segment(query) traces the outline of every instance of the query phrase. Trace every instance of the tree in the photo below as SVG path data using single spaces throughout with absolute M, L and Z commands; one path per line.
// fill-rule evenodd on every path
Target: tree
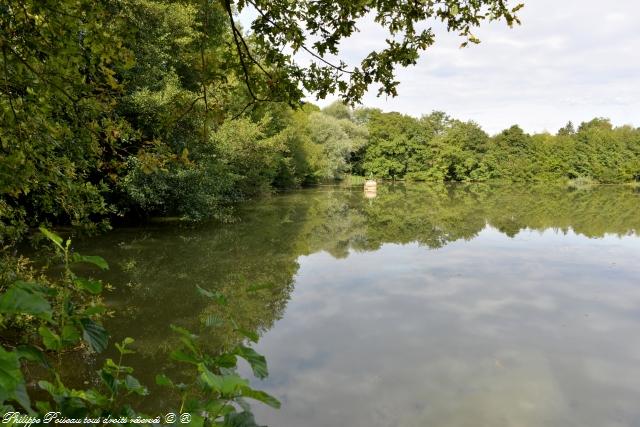
M 365 143 L 366 130 L 346 119 L 339 119 L 323 113 L 314 112 L 309 115 L 307 126 L 307 131 L 311 140 L 316 146 L 321 147 L 322 156 L 314 161 L 318 177 L 322 179 L 335 180 L 343 178 L 351 169 L 350 161 L 353 154 L 358 151 Z
M 264 73 L 271 83 L 271 87 L 287 88 L 289 94 L 296 94 L 292 88 L 299 83 L 307 91 L 324 98 L 327 94 L 338 92 L 345 102 L 357 103 L 372 84 L 380 85 L 379 94 L 396 96 L 398 83 L 395 77 L 396 66 L 406 67 L 415 64 L 420 54 L 435 42 L 434 21 L 442 21 L 449 32 L 457 32 L 463 40 L 462 46 L 480 41 L 471 32 L 485 21 L 504 21 L 510 26 L 519 22 L 517 12 L 523 5 L 509 6 L 509 0 L 472 0 L 401 1 L 397 0 L 354 2 L 350 0 L 320 1 L 305 0 L 293 2 L 276 2 L 269 0 L 240 0 L 235 4 L 230 0 L 225 1 L 239 56 L 243 64 L 259 63 L 261 58 L 267 65 L 280 69 L 287 70 L 286 77 L 291 79 L 291 85 L 272 78 Z M 359 22 L 366 17 L 370 17 L 389 31 L 385 47 L 369 52 L 356 67 L 350 67 L 345 61 L 332 59 L 340 52 L 340 44 L 358 31 Z M 256 45 L 255 53 L 245 45 L 242 34 L 237 28 L 232 11 L 235 5 L 240 12 L 248 8 L 258 14 L 251 24 L 252 35 Z M 299 62 L 283 52 L 302 53 L 306 55 L 305 61 Z M 246 84 L 251 86 L 251 79 L 247 78 Z
M 322 109 L 322 112 L 327 115 L 331 116 L 337 119 L 342 119 L 351 120 L 352 116 L 352 112 L 348 106 L 343 103 L 339 101 L 336 101 L 328 106 Z
M 565 126 L 559 129 L 557 134 L 565 136 L 570 135 L 574 135 L 575 133 L 575 129 L 573 124 L 570 120 Z
M 6 0 L 0 7 L 0 241 L 17 239 L 29 227 L 45 221 L 95 227 L 111 215 L 140 210 L 139 198 L 126 191 L 123 180 L 131 178 L 132 166 L 144 173 L 164 168 L 176 172 L 223 168 L 225 159 L 207 160 L 207 166 L 187 165 L 200 146 L 207 146 L 223 122 L 247 116 L 256 123 L 271 117 L 264 136 L 271 137 L 285 130 L 291 121 L 290 112 L 275 104 L 296 108 L 305 94 L 313 93 L 323 97 L 332 92 L 340 93 L 344 101 L 357 102 L 371 84 L 381 84 L 381 93 L 396 94 L 395 67 L 413 65 L 421 52 L 434 42 L 433 30 L 418 30 L 427 20 L 440 20 L 467 41 L 478 42 L 470 31 L 486 20 L 504 20 L 510 25 L 517 22 L 517 6 L 509 9 L 507 0 L 412 2 L 328 2 L 306 1 L 285 3 L 262 0 L 226 0 L 218 2 L 195 0 L 107 0 L 96 3 L 88 0 Z M 344 63 L 332 64 L 333 56 L 339 53 L 338 45 L 357 30 L 358 21 L 368 14 L 392 32 L 386 47 L 365 57 L 358 67 L 347 69 Z M 279 171 L 273 179 L 279 182 L 297 182 L 310 171 L 285 177 L 294 161 L 286 148 L 280 151 Z M 257 13 L 247 32 L 239 26 L 237 13 L 251 8 Z M 298 138 L 286 138 L 295 147 L 312 147 Z M 304 51 L 313 58 L 310 64 L 294 55 Z M 296 149 L 298 154 L 314 150 Z M 304 162 L 296 161 L 302 171 Z
M 110 211 L 104 199 L 104 194 L 112 182 L 109 177 L 115 171 L 114 156 L 124 148 L 132 133 L 129 124 L 115 113 L 113 102 L 122 87 L 116 75 L 116 68 L 125 69 L 131 65 L 131 54 L 123 45 L 126 32 L 119 9 L 110 9 L 106 2 L 80 1 L 27 1 L 7 0 L 0 7 L 0 196 L 1 243 L 8 229 L 15 239 L 25 230 L 27 222 L 34 225 L 50 219 L 78 225 L 96 226 L 94 221 Z
M 453 121 L 449 127 L 431 141 L 430 146 L 434 152 L 431 161 L 431 176 L 441 180 L 454 181 L 464 181 L 481 178 L 480 163 L 488 142 L 488 136 L 477 124 L 470 122 Z
M 377 177 L 391 179 L 402 179 L 408 170 L 411 157 L 415 151 L 417 146 L 421 145 L 420 138 L 420 130 L 418 122 L 415 118 L 395 112 L 391 113 L 382 113 L 374 111 L 371 115 L 368 122 L 369 140 L 364 158 L 363 167 L 366 174 L 372 174 Z

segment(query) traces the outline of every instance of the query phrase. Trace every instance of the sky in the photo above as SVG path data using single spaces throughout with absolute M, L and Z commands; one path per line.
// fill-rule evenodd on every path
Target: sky
M 556 131 L 570 120 L 577 124 L 595 117 L 607 117 L 616 125 L 629 124 L 640 127 L 640 3 L 636 0 L 613 0 L 606 2 L 591 0 L 523 0 L 526 6 L 518 12 L 523 24 L 510 28 L 504 22 L 485 24 L 474 32 L 483 42 L 464 49 L 459 48 L 462 39 L 436 26 L 436 44 L 421 55 L 417 65 L 398 71 L 398 97 L 376 97 L 377 89 L 369 91 L 362 101 L 365 106 L 400 112 L 418 117 L 434 110 L 444 111 L 454 118 L 475 121 L 490 133 L 496 133 L 516 123 L 528 132 Z M 340 57 L 348 63 L 355 64 L 371 50 L 382 46 L 387 33 L 367 17 L 359 23 L 360 32 L 342 44 Z M 337 97 L 316 101 L 311 96 L 308 100 L 324 107 Z

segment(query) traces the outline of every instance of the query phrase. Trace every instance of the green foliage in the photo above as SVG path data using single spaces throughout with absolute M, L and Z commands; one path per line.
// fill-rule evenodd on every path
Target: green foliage
M 426 142 L 423 137 L 417 120 L 409 116 L 402 115 L 398 113 L 389 113 L 373 112 L 368 119 L 369 141 L 364 155 L 363 168 L 365 175 L 372 174 L 377 177 L 389 179 L 403 178 L 408 171 L 411 163 L 415 161 L 414 156 L 420 156 Z
M 322 113 L 329 116 L 333 117 L 339 120 L 345 119 L 346 120 L 352 120 L 352 112 L 350 108 L 342 102 L 337 101 L 322 109 Z
M 212 217 L 224 218 L 225 212 L 225 204 L 229 202 L 232 191 L 233 177 L 228 175 L 223 166 L 216 161 L 210 162 L 204 161 L 196 163 L 187 160 L 180 162 L 158 160 L 158 156 L 150 155 L 143 159 L 133 158 L 129 160 L 127 173 L 123 178 L 120 184 L 121 191 L 126 194 L 131 204 L 126 208 L 142 215 L 179 215 L 185 219 L 194 220 Z
M 639 180 L 640 172 L 640 130 L 625 126 L 614 129 L 606 119 L 597 119 L 580 125 L 576 132 L 571 124 L 558 131 L 558 135 L 544 134 L 528 135 L 519 126 L 513 126 L 491 138 L 475 123 L 452 120 L 442 113 L 435 112 L 418 120 L 396 113 L 383 113 L 371 110 L 367 115 L 366 123 L 369 130 L 369 138 L 364 150 L 361 175 L 373 174 L 379 178 L 442 181 L 474 181 L 499 180 L 517 182 L 564 182 L 578 178 L 587 179 L 600 183 L 621 183 Z
M 213 136 L 212 144 L 219 151 L 219 155 L 227 168 L 229 175 L 233 177 L 235 190 L 241 197 L 259 194 L 267 191 L 274 179 L 277 171 L 277 161 L 284 149 L 278 138 L 266 138 L 262 130 L 263 125 L 257 124 L 245 119 L 238 120 L 224 123 Z
M 128 337 L 115 344 L 118 359 L 107 358 L 96 374 L 99 384 L 86 389 L 76 389 L 66 385 L 61 374 L 61 364 L 65 351 L 77 350 L 82 341 L 87 348 L 99 353 L 107 349 L 109 335 L 99 322 L 101 307 L 99 296 L 102 286 L 98 281 L 78 276 L 72 270 L 76 263 L 88 263 L 105 270 L 109 267 L 102 257 L 81 255 L 71 251 L 71 242 L 41 226 L 41 233 L 53 244 L 57 254 L 64 261 L 61 279 L 40 284 L 17 280 L 0 294 L 0 318 L 3 328 L 3 335 L 12 327 L 17 333 L 5 335 L 20 337 L 16 343 L 4 338 L 0 351 L 0 406 L 3 412 L 21 410 L 33 415 L 58 412 L 61 417 L 83 418 L 128 417 L 145 416 L 130 406 L 131 396 L 148 396 L 149 390 L 133 375 L 134 369 L 122 363 L 125 357 L 135 353 L 132 346 L 136 341 Z M 166 388 L 166 393 L 176 398 L 168 409 L 181 414 L 190 413 L 196 425 L 256 425 L 249 406 L 244 399 L 252 399 L 276 408 L 280 407 L 279 401 L 265 392 L 253 389 L 247 380 L 236 373 L 237 357 L 247 360 L 257 378 L 265 378 L 268 374 L 266 359 L 250 347 L 241 342 L 230 351 L 213 354 L 206 352 L 198 337 L 184 328 L 173 326 L 173 330 L 178 336 L 181 344 L 172 353 L 173 360 L 186 364 L 192 372 L 183 378 L 192 378 L 189 383 L 177 383 L 164 374 L 156 374 L 156 383 Z M 27 382 L 34 383 L 49 397 L 33 403 L 27 390 Z M 203 296 L 214 298 L 217 304 L 226 305 L 227 299 L 198 287 Z M 31 373 L 29 366 L 32 362 L 40 366 L 36 374 Z M 46 379 L 33 378 L 43 371 Z M 24 318 L 27 322 L 15 323 L 16 318 Z M 258 339 L 252 334 L 248 334 L 251 340 Z
M 180 397 L 181 407 L 189 413 L 196 414 L 211 422 L 226 426 L 233 425 L 233 418 L 240 416 L 252 416 L 248 406 L 244 401 L 245 397 L 259 401 L 277 409 L 281 406 L 278 400 L 264 392 L 252 389 L 247 380 L 239 376 L 236 372 L 237 357 L 241 357 L 248 362 L 257 376 L 263 379 L 267 374 L 267 370 L 265 358 L 244 345 L 239 345 L 234 351 L 215 356 L 208 354 L 203 348 L 198 336 L 183 328 L 172 325 L 172 329 L 180 336 L 180 346 L 171 353 L 172 359 L 186 365 L 192 373 L 193 382 L 186 384 L 178 384 L 165 374 L 157 374 L 156 383 L 171 390 Z M 234 402 L 240 405 L 243 410 L 239 412 Z
M 406 67 L 415 64 L 420 54 L 435 42 L 434 21 L 440 21 L 449 31 L 460 34 L 463 46 L 481 41 L 471 32 L 485 21 L 504 21 L 510 26 L 519 21 L 516 15 L 522 5 L 510 6 L 505 0 L 484 0 L 471 2 L 455 0 L 424 2 L 420 3 L 392 1 L 386 2 L 357 2 L 342 0 L 330 2 L 300 1 L 286 4 L 264 0 L 248 0 L 237 3 L 239 11 L 248 8 L 257 11 L 257 15 L 251 24 L 257 46 L 279 68 L 285 68 L 302 83 L 305 89 L 323 98 L 330 93 L 339 92 L 345 102 L 359 102 L 370 85 L 379 85 L 379 94 L 396 96 L 398 82 L 395 78 L 396 67 Z M 388 32 L 384 48 L 372 51 L 365 56 L 356 67 L 350 68 L 343 60 L 333 64 L 327 60 L 326 54 L 338 54 L 342 43 L 358 31 L 359 20 L 364 16 L 370 16 Z M 281 51 L 305 52 L 306 66 L 299 65 Z M 227 8 L 231 10 L 232 2 L 226 1 Z M 250 52 L 246 52 L 249 62 L 251 58 Z
M 32 412 L 30 401 L 26 392 L 25 381 L 20 366 L 20 354 L 16 351 L 7 351 L 2 347 L 0 347 L 0 402 L 4 403 L 8 401 L 15 401 L 28 411 Z
M 364 144 L 364 137 L 365 131 L 347 119 L 338 119 L 332 116 L 321 113 L 311 113 L 308 119 L 307 128 L 311 141 L 322 150 L 320 159 L 314 159 L 314 165 L 317 169 L 316 175 L 321 179 L 330 180 L 340 179 L 351 170 L 349 162 L 353 153 L 359 150 Z
M 176 215 L 191 219 L 225 217 L 230 204 L 241 198 L 268 190 L 311 183 L 323 178 L 338 178 L 360 162 L 362 129 L 348 124 L 359 117 L 340 103 L 326 109 L 326 116 L 338 120 L 351 141 L 348 145 L 336 139 L 324 145 L 312 139 L 320 134 L 296 126 L 308 120 L 291 111 L 299 108 L 305 91 L 323 96 L 334 91 L 350 102 L 358 101 L 368 86 L 379 82 L 383 93 L 396 94 L 395 67 L 413 65 L 419 53 L 433 43 L 433 31 L 415 29 L 434 17 L 468 41 L 477 41 L 470 31 L 487 20 L 504 20 L 510 25 L 517 21 L 517 7 L 509 7 L 506 0 L 484 0 L 471 3 L 452 1 L 407 6 L 398 2 L 371 4 L 299 2 L 289 5 L 263 1 L 223 2 L 135 0 L 93 2 L 88 0 L 7 0 L 0 7 L 0 245 L 14 245 L 31 228 L 43 222 L 81 226 L 89 231 L 104 230 L 114 216 Z M 355 32 L 358 19 L 369 12 L 392 33 L 386 48 L 369 54 L 354 70 L 331 66 L 323 56 L 337 53 L 339 44 Z M 237 14 L 248 7 L 258 11 L 248 33 L 239 26 Z M 297 63 L 294 54 L 302 49 L 312 55 L 312 62 Z M 342 135 L 334 125 L 335 136 Z
M 110 152 L 118 147 L 113 135 L 126 136 L 129 132 L 129 125 L 116 115 L 113 109 L 113 97 L 121 88 L 114 68 L 129 66 L 131 58 L 127 49 L 123 49 L 123 29 L 117 11 L 110 10 L 106 3 L 95 4 L 90 1 L 47 1 L 7 1 L 0 8 L 0 35 L 2 48 L 0 63 L 2 85 L 0 91 L 0 195 L 0 219 L 5 229 L 1 238 L 18 238 L 25 230 L 25 223 L 33 225 L 48 219 L 95 228 L 94 215 L 107 215 L 110 211 L 103 198 L 108 186 L 102 178 L 110 172 Z
M 47 367 L 50 365 L 41 349 L 51 352 L 60 353 L 84 345 L 98 353 L 106 348 L 108 335 L 100 323 L 100 316 L 103 306 L 96 291 L 102 286 L 99 281 L 81 278 L 74 273 L 73 268 L 77 263 L 89 263 L 104 269 L 109 266 L 102 258 L 94 256 L 83 256 L 75 252 L 71 252 L 71 242 L 41 226 L 41 233 L 54 245 L 57 255 L 63 262 L 63 271 L 59 281 L 51 282 L 43 276 L 37 282 L 13 281 L 0 296 L 0 313 L 3 328 L 23 330 L 22 337 L 8 347 L 14 350 L 3 347 L 1 351 L 4 358 L 6 380 L 0 387 L 3 406 L 12 401 L 19 403 L 28 413 L 33 411 L 25 386 L 25 379 L 21 370 L 21 361 L 34 361 Z M 45 383 L 43 389 L 53 390 L 49 383 Z M 18 371 L 11 370 L 9 365 L 18 367 Z

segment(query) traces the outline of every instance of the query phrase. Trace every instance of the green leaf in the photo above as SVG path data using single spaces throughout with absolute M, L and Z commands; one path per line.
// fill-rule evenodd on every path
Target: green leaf
M 51 406 L 50 402 L 41 401 L 37 401 L 35 404 L 36 408 L 38 412 L 43 413 L 51 412 Z
M 120 354 L 123 355 L 130 354 L 134 354 L 135 352 L 135 351 L 127 349 L 128 348 L 124 347 L 118 343 L 115 343 L 115 346 Z
M 81 255 L 77 253 L 74 253 L 72 258 L 74 263 L 87 263 L 92 264 L 106 271 L 109 267 L 108 264 L 102 257 L 98 256 L 91 256 Z
M 13 398 L 24 408 L 29 412 L 32 413 L 31 404 L 29 396 L 27 392 L 25 383 L 20 383 L 16 388 Z
M 204 384 L 205 384 L 214 391 L 219 393 L 222 391 L 223 383 L 222 377 L 211 372 L 204 364 L 200 363 L 198 366 L 198 370 L 201 374 L 200 377 Z
M 171 329 L 176 332 L 180 335 L 180 340 L 192 353 L 197 355 L 199 353 L 196 347 L 196 343 L 197 335 L 193 334 L 189 331 L 181 327 L 174 325 L 170 325 Z
M 200 363 L 200 360 L 191 355 L 185 353 L 179 350 L 174 350 L 176 351 L 171 352 L 170 357 L 174 360 L 181 362 L 191 363 L 192 364 L 196 364 Z
M 63 327 L 61 335 L 62 341 L 64 343 L 72 344 L 78 342 L 80 338 L 80 333 L 76 327 L 72 325 L 68 324 Z
M 246 387 L 250 386 L 248 380 L 243 378 L 236 374 L 229 374 L 221 376 L 222 380 L 221 392 L 224 396 L 228 396 L 230 397 L 236 395 L 238 391 L 242 390 L 245 386 Z
M 218 366 L 222 368 L 232 369 L 236 367 L 237 365 L 237 357 L 235 354 L 231 353 L 224 353 L 218 356 L 217 356 L 215 360 L 217 365 Z
M 157 374 L 155 378 L 155 380 L 156 384 L 162 386 L 173 387 L 174 385 L 171 379 L 169 378 L 164 374 Z
M 209 314 L 211 315 L 207 315 L 204 319 L 204 322 L 205 326 L 210 327 L 216 327 L 221 325 L 225 323 L 224 319 L 220 318 L 220 317 L 213 314 Z
M 126 375 L 124 382 L 125 388 L 130 392 L 132 392 L 142 396 L 148 394 L 148 391 L 146 387 L 142 386 L 140 382 L 134 377 L 130 375 Z
M 229 401 L 225 399 L 212 399 L 214 400 L 209 400 L 206 404 L 205 408 L 209 413 L 218 414 L 223 417 L 227 414 L 235 411 L 235 407 L 229 403 Z
M 108 334 L 104 327 L 99 324 L 88 318 L 84 318 L 80 320 L 82 326 L 84 339 L 90 347 L 92 349 L 96 352 L 99 353 L 105 350 L 107 346 L 108 342 Z
M 268 375 L 267 363 L 265 357 L 257 352 L 251 348 L 241 345 L 235 349 L 234 353 L 246 360 L 250 365 L 255 376 L 261 379 L 266 378 Z
M 109 400 L 106 396 L 93 389 L 90 389 L 82 392 L 81 397 L 85 400 L 92 404 L 100 407 L 104 407 L 108 404 Z
M 0 313 L 13 314 L 26 314 L 36 316 L 46 320 L 50 320 L 52 316 L 52 309 L 50 304 L 43 294 L 44 289 L 41 285 L 20 281 L 15 281 L 5 293 L 0 296 Z
M 91 316 L 95 315 L 104 314 L 107 310 L 107 308 L 103 305 L 94 305 L 96 306 L 88 307 L 85 311 L 84 309 L 83 315 L 86 316 Z
M 48 392 L 51 396 L 55 396 L 57 393 L 55 386 L 51 383 L 47 381 L 43 380 L 39 381 L 38 382 L 38 386 L 43 390 Z
M 220 305 L 227 305 L 228 302 L 226 298 L 222 293 L 218 292 L 211 291 L 204 289 L 197 285 L 196 286 L 198 292 L 202 295 L 212 299 L 217 303 Z
M 40 363 L 42 366 L 49 367 L 49 364 L 44 354 L 38 349 L 32 346 L 28 345 L 21 345 L 16 347 L 15 351 L 20 359 L 29 360 L 27 361 Z
M 63 244 L 63 240 L 60 236 L 44 227 L 45 226 L 40 226 L 39 229 L 42 234 L 55 244 L 61 249 L 64 250 Z
M 130 374 L 135 370 L 131 367 L 117 364 L 111 358 L 107 358 L 103 364 L 102 370 L 114 374 L 126 373 Z
M 117 384 L 114 376 L 109 372 L 104 369 L 102 369 L 99 373 L 101 378 L 103 382 L 112 393 L 115 393 L 117 388 Z
M 254 390 L 250 388 L 242 389 L 242 396 L 250 398 L 259 401 L 266 404 L 271 407 L 278 409 L 281 405 L 280 401 L 274 397 L 263 391 L 258 390 Z
M 26 393 L 24 378 L 20 368 L 19 355 L 17 352 L 6 351 L 3 347 L 0 346 L 0 404 L 10 400 L 15 400 L 28 411 L 32 412 L 29 399 Z
M 135 342 L 134 338 L 127 337 L 120 343 L 116 343 L 115 345 L 117 349 L 121 355 L 129 354 L 133 354 L 136 352 L 135 351 L 128 349 L 127 346 Z
M 50 329 L 43 325 L 38 328 L 38 331 L 41 337 L 42 337 L 43 343 L 47 349 L 56 351 L 62 349 L 62 342 L 60 337 Z
M 237 328 L 236 331 L 246 338 L 255 343 L 257 343 L 259 339 L 259 337 L 258 333 L 241 328 Z
M 188 330 L 179 326 L 178 326 L 171 324 L 170 327 L 173 331 L 177 333 L 191 341 L 195 340 L 198 336 L 192 333 Z
M 80 289 L 85 290 L 92 294 L 96 295 L 102 293 L 102 283 L 99 281 L 85 278 L 81 277 L 76 277 L 74 280 L 74 284 Z

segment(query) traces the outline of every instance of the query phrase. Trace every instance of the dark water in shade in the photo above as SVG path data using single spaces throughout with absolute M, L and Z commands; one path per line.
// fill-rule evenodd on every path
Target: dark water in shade
M 178 340 L 169 332 L 169 324 L 183 325 L 199 333 L 212 349 L 232 345 L 239 339 L 229 327 L 204 327 L 207 316 L 233 316 L 241 326 L 262 334 L 257 349 L 268 358 L 270 377 L 251 382 L 282 400 L 281 410 L 253 405 L 259 423 L 274 427 L 477 426 L 640 426 L 640 193 L 628 187 L 598 187 L 586 190 L 555 188 L 471 185 L 445 186 L 422 185 L 400 186 L 383 185 L 374 199 L 365 199 L 360 188 L 321 187 L 272 197 L 240 207 L 237 223 L 194 227 L 154 226 L 141 229 L 122 229 L 77 246 L 83 253 L 103 255 L 113 266 L 105 278 L 115 287 L 108 300 L 120 311 L 107 325 L 116 338 L 134 336 L 139 354 L 129 361 L 144 384 L 152 384 L 155 372 L 176 370 L 166 356 Z M 198 295 L 195 285 L 224 292 L 230 304 L 222 308 Z M 153 403 L 146 409 L 160 412 L 167 404 L 160 391 L 152 387 Z

